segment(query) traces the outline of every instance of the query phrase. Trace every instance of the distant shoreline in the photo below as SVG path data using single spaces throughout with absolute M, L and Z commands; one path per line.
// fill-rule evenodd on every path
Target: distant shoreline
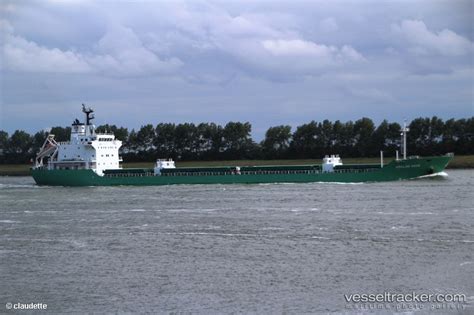
M 177 161 L 177 167 L 193 167 L 216 166 L 232 166 L 255 165 L 292 165 L 313 164 L 317 164 L 321 163 L 321 159 L 291 159 L 287 160 L 244 160 L 210 161 Z M 30 164 L 0 164 L 0 176 L 28 176 L 29 172 Z M 454 157 L 454 160 L 448 165 L 447 169 L 474 169 L 474 155 L 460 155 Z M 343 158 L 343 164 L 364 164 L 377 163 L 381 162 L 379 158 Z M 152 168 L 155 162 L 131 162 L 129 163 L 123 163 L 123 168 Z M 384 163 L 387 163 L 394 159 L 392 157 L 384 159 Z

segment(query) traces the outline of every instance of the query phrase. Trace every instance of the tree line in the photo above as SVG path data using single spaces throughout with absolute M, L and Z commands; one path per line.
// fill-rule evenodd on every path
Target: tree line
M 177 124 L 171 123 L 147 124 L 136 130 L 107 124 L 96 127 L 96 132 L 113 132 L 118 139 L 123 141 L 121 153 L 125 161 L 153 161 L 157 158 L 172 158 L 176 160 L 226 160 L 251 159 L 319 159 L 328 154 L 339 154 L 343 157 L 369 157 L 378 156 L 380 150 L 384 151 L 386 156 L 394 156 L 396 150 L 400 150 L 401 138 L 400 134 L 401 126 L 397 123 L 384 120 L 377 127 L 372 120 L 365 117 L 355 121 L 342 122 L 338 120 L 334 122 L 327 120 L 320 122 L 313 121 L 299 126 L 293 131 L 291 126 L 285 125 L 271 127 L 266 131 L 264 140 L 256 143 L 251 136 L 252 125 L 248 122 L 230 122 L 223 126 L 213 123 L 185 123 Z M 409 154 L 426 155 L 436 155 L 451 152 L 462 155 L 474 153 L 474 118 L 443 120 L 435 116 L 431 118 L 417 118 L 410 122 L 407 145 Z M 22 130 L 17 130 L 10 135 L 4 131 L 0 131 L 0 163 L 28 163 L 36 154 L 47 136 L 48 132 L 40 131 L 32 135 Z M 50 130 L 57 141 L 68 141 L 71 129 L 67 127 L 55 127 Z

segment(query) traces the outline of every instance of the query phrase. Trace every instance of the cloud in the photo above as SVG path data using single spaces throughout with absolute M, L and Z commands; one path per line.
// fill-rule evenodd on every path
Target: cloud
M 376 88 L 348 88 L 349 93 L 364 100 L 371 101 L 389 103 L 395 103 L 396 99 L 389 93 Z
M 444 29 L 437 33 L 429 30 L 423 21 L 417 20 L 404 20 L 399 24 L 392 24 L 391 28 L 393 33 L 408 45 L 408 50 L 412 53 L 419 55 L 436 54 L 447 56 L 458 56 L 470 54 L 474 51 L 474 43 L 465 38 L 448 29 Z
M 294 39 L 292 40 L 266 40 L 262 41 L 263 47 L 272 54 L 276 56 L 311 56 L 315 57 L 326 58 L 330 57 L 333 53 L 337 52 L 337 48 L 323 45 L 319 45 L 315 43 L 298 39 Z
M 172 73 L 184 64 L 177 58 L 173 57 L 166 60 L 160 58 L 151 50 L 144 46 L 142 42 L 137 36 L 132 29 L 124 27 L 120 25 L 115 25 L 109 29 L 105 35 L 100 39 L 96 46 L 97 55 L 94 55 L 87 58 L 89 63 L 98 71 L 106 74 L 127 75 L 142 75 Z
M 70 73 L 87 73 L 92 71 L 92 69 L 82 56 L 73 51 L 65 51 L 55 48 L 50 49 L 27 40 L 21 37 L 10 34 L 7 34 L 5 40 L 3 51 L 5 59 L 5 66 L 11 70 L 29 72 L 47 72 Z
M 27 34 L 17 34 L 12 30 L 8 38 L 9 52 L 6 62 L 8 69 L 16 71 L 35 72 L 94 73 L 107 76 L 138 76 L 178 74 L 183 78 L 192 78 L 196 82 L 200 81 L 218 82 L 220 77 L 223 82 L 228 82 L 230 77 L 235 77 L 236 73 L 273 80 L 301 78 L 307 75 L 316 75 L 333 70 L 335 66 L 350 66 L 366 59 L 349 43 L 332 45 L 306 38 L 305 29 L 294 14 L 281 12 L 277 10 L 261 12 L 257 10 L 234 12 L 225 6 L 205 1 L 164 3 L 159 6 L 146 2 L 134 7 L 120 2 L 111 14 L 106 6 L 87 2 L 74 4 L 74 9 L 84 13 L 93 12 L 93 24 L 102 19 L 105 26 L 98 38 L 97 30 L 87 29 L 95 40 L 87 42 L 85 38 L 67 24 L 69 14 L 66 6 L 53 5 L 57 24 L 47 24 L 53 34 L 64 24 L 68 32 L 61 32 L 60 39 L 44 41 L 46 30 L 40 33 L 26 26 L 34 38 L 29 38 Z M 40 6 L 41 10 L 28 10 L 26 17 L 44 21 L 52 20 L 50 11 Z M 328 32 L 337 30 L 338 26 L 334 18 L 330 17 L 321 20 L 321 27 Z M 28 54 L 25 45 L 18 45 L 20 41 L 27 42 L 36 47 L 36 53 Z M 82 38 L 77 48 L 68 35 Z
M 357 62 L 366 60 L 365 58 L 351 46 L 345 45 L 341 48 L 319 44 L 309 41 L 298 39 L 282 40 L 284 39 L 279 39 L 275 40 L 263 40 L 261 43 L 264 49 L 269 52 L 272 57 L 292 62 L 282 63 L 281 62 L 280 67 L 294 67 L 295 64 L 300 64 L 302 68 L 307 67 L 307 70 L 330 68 L 335 66 Z
M 62 50 L 58 48 L 51 48 L 43 46 L 14 34 L 13 28 L 8 22 L 4 22 L 6 32 L 4 46 L 5 66 L 11 71 L 32 72 L 79 73 L 99 73 L 109 76 L 137 76 L 169 73 L 177 70 L 183 63 L 177 58 L 161 59 L 153 52 L 145 47 L 141 41 L 131 29 L 116 24 L 110 28 L 93 48 L 91 52 L 79 52 L 72 50 Z
M 366 61 L 366 60 L 363 55 L 356 50 L 352 47 L 348 45 L 344 45 L 341 50 L 339 55 L 346 59 L 353 61 Z
M 336 21 L 333 17 L 329 17 L 322 20 L 321 21 L 319 24 L 321 30 L 325 32 L 334 32 L 338 31 L 339 27 Z
M 146 122 L 212 120 L 225 122 L 230 119 L 251 120 L 256 129 L 264 129 L 274 124 L 301 123 L 320 118 L 357 119 L 365 112 L 374 118 L 396 118 L 402 105 L 407 116 L 440 114 L 464 116 L 472 114 L 472 9 L 472 0 L 462 0 L 455 2 L 420 0 L 407 6 L 400 2 L 364 1 L 360 2 L 308 1 L 216 1 L 212 0 L 174 1 L 25 1 L 5 0 L 0 4 L 2 53 L 0 60 L 2 84 L 0 106 L 7 129 L 44 127 L 36 120 L 43 104 L 70 109 L 63 115 L 65 125 L 76 110 L 75 103 L 86 102 L 99 108 L 105 104 L 129 104 L 143 115 L 135 117 L 126 116 L 120 111 L 110 111 L 126 125 L 136 127 Z M 413 19 L 422 16 L 423 20 Z
M 227 60 L 224 67 L 233 68 L 222 74 L 225 82 L 237 72 L 251 76 L 274 80 L 301 78 L 307 75 L 316 75 L 333 70 L 334 66 L 351 65 L 365 60 L 361 53 L 348 44 L 336 46 L 319 43 L 306 38 L 300 29 L 294 16 L 271 11 L 264 14 L 257 12 L 244 12 L 240 14 L 233 14 L 221 7 L 205 6 L 204 12 L 199 8 L 181 5 L 168 12 L 167 19 L 173 19 L 173 30 L 160 35 L 156 33 L 148 37 L 151 41 L 150 46 L 159 51 L 163 44 L 161 39 L 165 38 L 171 41 L 165 44 L 167 52 L 178 55 L 195 53 L 187 58 L 191 59 L 200 56 L 202 61 L 206 62 L 204 54 L 213 55 L 214 63 L 218 60 Z M 191 77 L 210 77 L 205 73 L 186 73 Z M 326 24 L 332 23 L 334 29 L 335 19 L 326 21 Z M 191 67 L 184 67 L 183 71 L 187 72 Z M 208 68 L 215 70 L 211 63 Z M 208 72 L 200 67 L 200 71 Z

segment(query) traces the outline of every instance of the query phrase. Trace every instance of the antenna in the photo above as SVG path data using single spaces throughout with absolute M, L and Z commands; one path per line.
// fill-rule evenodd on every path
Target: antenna
M 95 111 L 91 108 L 90 107 L 86 108 L 85 104 L 82 104 L 82 110 L 86 115 L 86 125 L 90 125 L 91 120 L 95 118 L 93 114 L 91 114 Z

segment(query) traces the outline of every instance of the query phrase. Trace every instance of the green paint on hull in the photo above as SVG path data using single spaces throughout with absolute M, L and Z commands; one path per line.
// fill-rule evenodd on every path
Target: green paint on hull
M 159 176 L 133 176 L 115 177 L 99 176 L 91 170 L 56 170 L 32 169 L 31 174 L 38 185 L 65 186 L 103 186 L 124 185 L 143 186 L 181 184 L 212 184 L 261 183 L 281 183 L 334 182 L 349 183 L 390 181 L 414 178 L 443 171 L 453 156 L 439 156 L 393 161 L 382 168 L 349 170 L 330 172 L 315 172 L 307 174 L 255 174 L 227 175 Z

